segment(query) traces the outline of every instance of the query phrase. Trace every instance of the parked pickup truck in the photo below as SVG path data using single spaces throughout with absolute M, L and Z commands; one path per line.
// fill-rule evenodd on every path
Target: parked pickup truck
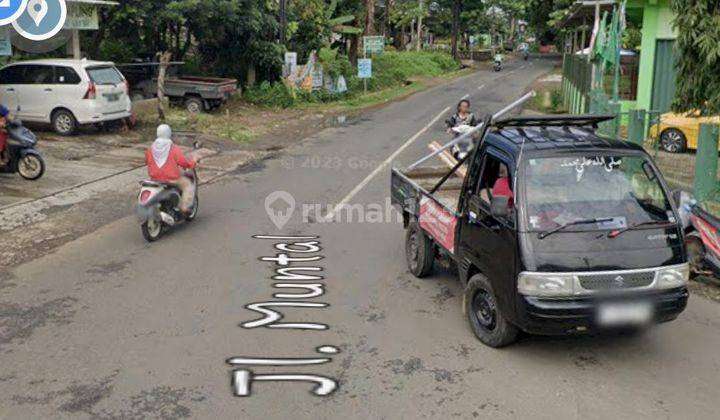
M 237 89 L 238 83 L 236 79 L 195 76 L 180 76 L 177 68 L 183 62 L 173 62 L 168 70 L 168 74 L 165 80 L 165 94 L 173 104 L 183 106 L 191 113 L 214 110 L 222 106 Z M 131 63 L 118 66 L 130 83 L 131 98 L 134 100 L 149 99 L 157 96 L 157 74 L 160 63 Z
M 460 280 L 464 286 L 463 309 L 476 336 L 488 346 L 502 347 L 515 341 L 519 331 L 537 334 L 573 334 L 612 328 L 635 330 L 652 323 L 674 320 L 684 309 L 688 298 L 687 283 L 689 271 L 682 231 L 675 203 L 669 199 L 668 187 L 654 163 L 642 147 L 596 134 L 597 125 L 613 117 L 585 116 L 536 116 L 492 121 L 489 117 L 480 133 L 479 146 L 455 168 L 468 173 L 461 180 L 446 168 L 420 168 L 409 171 L 393 168 L 391 178 L 391 201 L 401 209 L 406 229 L 406 252 L 408 268 L 417 278 L 429 275 L 438 256 L 457 264 Z

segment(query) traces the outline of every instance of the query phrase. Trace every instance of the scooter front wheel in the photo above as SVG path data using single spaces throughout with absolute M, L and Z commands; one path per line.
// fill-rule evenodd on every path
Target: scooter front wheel
M 185 217 L 186 222 L 190 222 L 194 220 L 196 217 L 198 213 L 199 207 L 199 198 L 196 193 L 193 203 L 191 212 L 187 215 Z
M 163 222 L 158 220 L 149 219 L 142 224 L 141 228 L 144 239 L 149 242 L 153 242 L 158 240 L 162 234 L 163 228 Z
M 20 159 L 18 163 L 18 172 L 21 177 L 27 180 L 34 181 L 40 179 L 43 175 L 45 171 L 45 163 L 41 156 L 37 155 L 29 154 Z

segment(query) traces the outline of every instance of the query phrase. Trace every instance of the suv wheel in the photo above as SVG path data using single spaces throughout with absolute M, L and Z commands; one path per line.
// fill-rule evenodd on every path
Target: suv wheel
M 435 256 L 434 246 L 432 242 L 423 231 L 416 221 L 412 221 L 407 228 L 406 237 L 406 257 L 409 270 L 413 275 L 419 278 L 426 277 L 432 270 L 434 262 Z
M 496 296 L 488 279 L 481 274 L 476 274 L 470 278 L 465 290 L 463 300 L 463 309 L 467 316 L 472 330 L 478 339 L 486 345 L 496 348 L 504 347 L 516 341 L 519 332 L 518 328 L 507 321 L 498 308 Z
M 77 129 L 77 121 L 74 116 L 70 111 L 66 110 L 58 110 L 53 114 L 52 119 L 52 125 L 55 132 L 61 135 L 67 136 L 71 135 L 75 133 Z

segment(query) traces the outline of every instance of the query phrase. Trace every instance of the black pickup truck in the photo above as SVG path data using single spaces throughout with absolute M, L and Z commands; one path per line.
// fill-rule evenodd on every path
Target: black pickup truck
M 650 156 L 639 146 L 598 135 L 597 126 L 613 117 L 564 115 L 513 118 L 495 121 L 488 117 L 474 151 L 449 172 L 447 168 L 392 169 L 391 199 L 402 211 L 406 228 L 406 252 L 408 268 L 417 278 L 429 275 L 437 257 L 447 258 L 456 264 L 464 287 L 463 308 L 474 334 L 485 344 L 497 348 L 514 342 L 520 330 L 535 334 L 573 334 L 612 328 L 635 329 L 655 323 L 673 320 L 684 310 L 688 298 L 687 283 L 689 271 L 680 219 L 667 186 Z M 456 176 L 455 171 L 467 172 L 463 179 Z

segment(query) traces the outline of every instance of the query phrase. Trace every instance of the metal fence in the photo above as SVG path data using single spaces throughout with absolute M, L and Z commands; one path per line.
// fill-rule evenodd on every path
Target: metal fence
M 571 112 L 576 114 L 587 113 L 590 109 L 590 97 L 592 77 L 592 63 L 588 62 L 586 57 L 570 54 L 565 54 L 563 58 L 563 80 L 562 85 L 563 101 L 565 108 Z

